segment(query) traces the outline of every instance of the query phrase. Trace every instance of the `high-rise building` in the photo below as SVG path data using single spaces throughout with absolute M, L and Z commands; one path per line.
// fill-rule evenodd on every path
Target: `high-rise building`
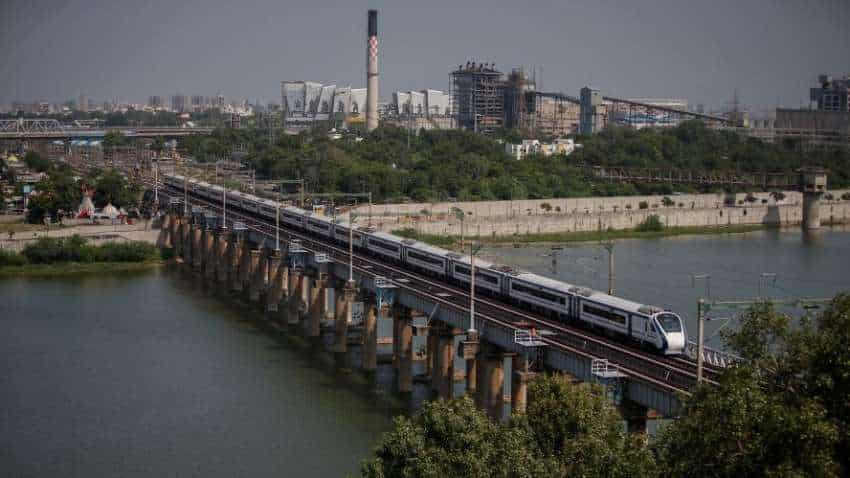
M 818 79 L 820 84 L 820 88 L 810 88 L 810 100 L 817 105 L 818 111 L 850 111 L 850 76 L 845 76 L 838 79 L 834 79 L 827 75 L 819 75 Z
M 604 116 L 602 113 L 602 107 L 603 99 L 600 90 L 586 86 L 580 90 L 580 107 L 579 132 L 582 134 L 592 134 L 601 131 L 604 125 Z
M 89 111 L 89 100 L 87 96 L 83 94 L 78 95 L 77 104 L 77 110 L 82 112 L 86 112 Z
M 189 98 L 185 95 L 180 94 L 176 94 L 171 97 L 171 107 L 172 111 L 179 113 L 188 112 L 190 106 L 189 102 Z
M 163 97 L 158 95 L 153 95 L 148 98 L 147 106 L 153 109 L 163 109 L 165 106 Z

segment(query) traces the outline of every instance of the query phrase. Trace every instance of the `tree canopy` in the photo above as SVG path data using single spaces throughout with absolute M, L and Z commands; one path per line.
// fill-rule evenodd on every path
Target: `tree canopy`
M 662 168 L 673 167 L 694 170 L 762 171 L 789 172 L 802 165 L 818 165 L 830 168 L 830 186 L 840 187 L 850 184 L 850 152 L 837 150 L 801 152 L 741 137 L 735 133 L 709 129 L 699 122 L 686 122 L 674 128 L 636 130 L 612 127 L 599 134 L 577 138 L 583 146 L 569 156 L 532 156 L 520 161 L 511 158 L 497 139 L 458 130 L 424 130 L 416 134 L 401 128 L 385 125 L 360 137 L 350 132 L 332 140 L 322 128 L 296 135 L 277 134 L 273 143 L 267 131 L 254 129 L 221 129 L 208 136 L 192 136 L 181 140 L 181 147 L 198 161 L 210 161 L 225 157 L 238 148 L 246 152 L 245 160 L 256 169 L 261 178 L 307 178 L 311 189 L 326 192 L 362 192 L 370 190 L 376 200 L 396 200 L 411 199 L 416 201 L 513 199 L 618 195 L 658 193 L 670 195 L 673 191 L 713 192 L 709 186 L 599 182 L 583 164 Z M 516 132 L 504 131 L 500 137 L 517 140 Z

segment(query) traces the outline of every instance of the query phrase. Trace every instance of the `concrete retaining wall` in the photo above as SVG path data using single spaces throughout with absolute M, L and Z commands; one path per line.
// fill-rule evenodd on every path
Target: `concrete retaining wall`
M 658 215 L 665 224 L 672 227 L 695 226 L 762 225 L 780 226 L 799 225 L 802 220 L 802 193 L 787 190 L 784 200 L 776 201 L 767 193 L 755 193 L 756 201 L 746 202 L 746 194 L 724 195 L 713 194 L 668 196 L 675 204 L 668 207 L 663 206 L 663 196 L 642 196 L 510 201 L 490 201 L 457 203 L 372 205 L 372 221 L 379 229 L 387 231 L 403 228 L 414 228 L 423 233 L 460 235 L 460 222 L 448 212 L 454 207 L 462 208 L 466 213 L 465 227 L 467 235 L 504 235 L 605 230 L 609 228 L 617 230 L 634 228 L 652 214 Z M 837 199 L 829 200 L 822 199 L 820 207 L 822 223 L 850 223 L 850 201 Z M 839 198 L 847 191 L 832 191 L 833 198 Z M 547 202 L 552 207 L 548 212 L 539 206 Z M 368 208 L 360 207 L 360 214 L 368 214 Z M 646 202 L 647 209 L 640 209 L 641 202 Z

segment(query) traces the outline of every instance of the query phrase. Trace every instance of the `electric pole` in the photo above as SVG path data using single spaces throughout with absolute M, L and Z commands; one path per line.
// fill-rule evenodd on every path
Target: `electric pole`
M 602 241 L 600 243 L 604 249 L 608 252 L 608 294 L 613 296 L 614 292 L 614 242 L 610 240 Z

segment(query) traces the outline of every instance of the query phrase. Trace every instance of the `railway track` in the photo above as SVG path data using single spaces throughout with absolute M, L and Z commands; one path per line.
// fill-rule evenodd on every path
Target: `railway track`
M 542 339 L 548 345 L 565 349 L 588 358 L 607 359 L 627 375 L 674 391 L 687 393 L 696 383 L 696 364 L 680 357 L 664 356 L 629 346 L 608 337 L 601 336 L 570 324 L 555 321 L 488 297 L 476 298 L 476 319 L 494 322 L 508 328 L 531 324 L 540 329 L 550 330 L 555 333 Z M 468 313 L 469 297 L 468 292 L 453 285 L 376 259 L 361 253 L 355 253 L 354 266 L 361 274 L 386 277 L 399 287 L 407 289 L 416 294 L 427 296 L 429 300 Z M 283 241 L 298 239 L 308 251 L 326 253 L 334 261 L 345 264 L 349 262 L 348 250 L 334 243 L 322 241 L 302 233 L 281 227 L 280 236 Z M 271 238 L 275 236 L 274 225 L 263 219 L 229 208 L 227 214 L 230 224 L 235 219 L 257 232 Z M 203 198 L 191 195 L 190 202 L 220 213 L 221 206 Z M 715 385 L 718 369 L 711 367 L 704 367 L 704 382 Z M 184 192 L 172 188 L 164 187 L 159 194 L 182 199 Z

